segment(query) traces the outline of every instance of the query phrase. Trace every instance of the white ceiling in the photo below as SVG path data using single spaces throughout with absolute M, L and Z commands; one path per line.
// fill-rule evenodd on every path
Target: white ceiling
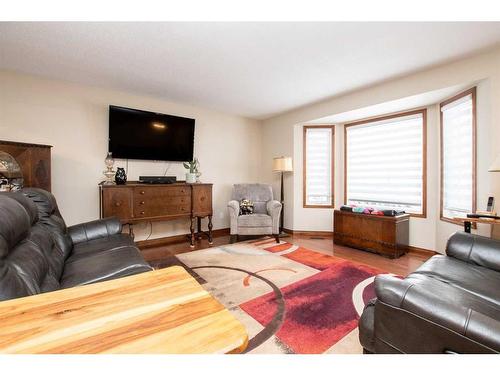
M 0 68 L 35 74 L 70 81 L 154 96 L 258 119 L 268 118 L 288 110 L 435 65 L 457 59 L 500 42 L 500 23 L 207 23 L 4 23 L 0 24 Z
M 448 87 L 437 90 L 386 102 L 332 115 L 317 119 L 305 122 L 308 124 L 340 124 L 357 121 L 363 119 L 420 108 L 426 107 L 437 104 L 474 85 L 472 83 L 465 84 Z

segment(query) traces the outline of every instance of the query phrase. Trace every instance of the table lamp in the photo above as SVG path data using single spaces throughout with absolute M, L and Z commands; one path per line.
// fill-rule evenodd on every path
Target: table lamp
M 283 176 L 285 172 L 293 172 L 292 161 L 292 157 L 287 157 L 281 156 L 273 159 L 273 172 L 281 172 L 280 200 L 282 205 L 282 208 L 280 220 L 280 236 L 282 237 L 288 235 L 283 232 L 284 222 L 284 183 Z

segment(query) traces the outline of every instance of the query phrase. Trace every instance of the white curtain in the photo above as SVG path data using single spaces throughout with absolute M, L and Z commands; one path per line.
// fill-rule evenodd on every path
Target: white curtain
M 305 139 L 306 145 L 306 182 L 305 186 L 306 192 L 305 196 L 306 200 L 306 205 L 328 206 L 333 204 L 332 187 L 332 177 L 331 173 L 332 169 L 332 154 L 333 150 L 332 139 L 332 128 L 306 128 L 306 135 Z
M 465 217 L 467 213 L 472 212 L 473 206 L 473 114 L 472 95 L 467 95 L 447 105 L 442 107 L 442 136 L 443 174 L 442 178 L 443 188 L 443 216 L 448 218 L 459 217 Z
M 399 209 L 411 213 L 421 214 L 423 209 L 423 115 L 419 113 L 412 115 L 346 127 L 346 144 L 347 204 L 365 205 L 380 209 Z

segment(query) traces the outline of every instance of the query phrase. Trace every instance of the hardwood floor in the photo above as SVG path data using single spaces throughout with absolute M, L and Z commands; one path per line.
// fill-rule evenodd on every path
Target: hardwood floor
M 333 244 L 332 236 L 327 235 L 293 234 L 282 239 L 282 241 L 290 242 L 297 245 L 326 254 L 369 265 L 398 275 L 405 276 L 415 270 L 424 262 L 434 254 L 430 253 L 417 252 L 411 251 L 397 259 L 391 259 L 375 254 L 351 248 Z M 210 247 L 206 239 L 197 240 L 194 250 L 190 248 L 188 243 L 184 242 L 173 244 L 166 246 L 151 247 L 142 249 L 142 254 L 148 262 L 162 260 L 166 258 L 178 254 L 202 249 Z M 213 247 L 229 243 L 229 236 L 214 237 Z

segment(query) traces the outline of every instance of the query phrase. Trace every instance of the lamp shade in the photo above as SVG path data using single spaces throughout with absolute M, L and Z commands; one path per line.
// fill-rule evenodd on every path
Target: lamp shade
M 500 154 L 498 154 L 496 158 L 488 170 L 490 172 L 500 172 Z
M 277 157 L 273 159 L 273 171 L 278 172 L 288 172 L 293 171 L 292 162 L 292 158 L 290 157 L 285 157 L 281 156 L 283 157 Z

